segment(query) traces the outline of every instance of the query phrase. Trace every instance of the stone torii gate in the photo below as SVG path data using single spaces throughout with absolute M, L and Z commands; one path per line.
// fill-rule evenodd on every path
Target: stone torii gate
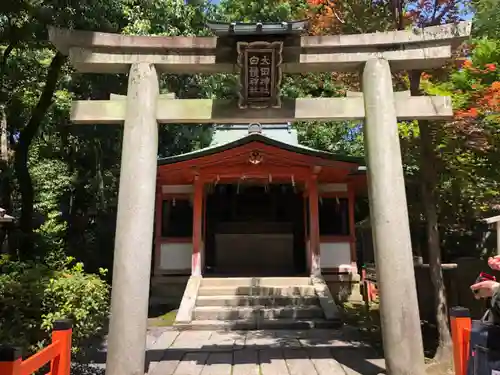
M 112 98 L 108 101 L 74 101 L 70 120 L 77 124 L 124 124 L 114 261 L 110 328 L 106 371 L 108 375 L 136 375 L 144 373 L 146 331 L 151 265 L 158 142 L 158 124 L 183 123 L 270 123 L 296 121 L 364 120 L 365 145 L 373 235 L 381 301 L 381 317 L 387 370 L 389 374 L 424 374 L 424 362 L 404 180 L 397 124 L 397 120 L 424 119 L 447 119 L 452 117 L 451 99 L 447 97 L 431 96 L 414 97 L 393 93 L 391 71 L 438 68 L 451 58 L 453 49 L 470 34 L 471 23 L 463 23 L 414 30 L 367 34 L 313 37 L 297 36 L 292 44 L 285 42 L 282 49 L 283 60 L 280 68 L 285 73 L 351 71 L 362 71 L 362 94 L 341 98 L 304 98 L 293 100 L 283 99 L 280 108 L 241 108 L 237 103 L 225 100 L 197 99 L 172 99 L 159 95 L 158 73 L 192 74 L 197 73 L 235 73 L 239 71 L 233 46 L 224 43 L 221 37 L 179 37 L 135 36 L 57 29 L 49 29 L 50 40 L 60 52 L 68 55 L 74 68 L 81 73 L 129 73 L 127 98 Z M 320 274 L 318 245 L 310 249 L 315 256 L 312 275 Z

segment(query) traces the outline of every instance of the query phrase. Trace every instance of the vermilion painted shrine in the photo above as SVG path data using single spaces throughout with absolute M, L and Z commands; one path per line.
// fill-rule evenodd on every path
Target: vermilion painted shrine
M 366 193 L 365 174 L 358 171 L 365 161 L 361 159 L 338 156 L 308 148 L 298 144 L 296 131 L 286 124 L 254 124 L 249 127 L 244 125 L 220 126 L 215 132 L 211 147 L 199 151 L 160 160 L 157 181 L 155 273 L 234 276 L 302 276 L 340 271 L 357 273 L 354 226 L 354 201 L 356 192 Z M 318 247 L 320 257 L 309 250 Z M 196 172 L 193 184 L 193 168 Z
M 202 307 L 201 301 L 235 301 L 225 294 L 232 293 L 236 300 L 253 301 L 253 291 L 267 289 L 286 297 L 291 286 L 318 300 L 318 307 L 293 310 L 308 317 L 312 327 L 338 323 L 338 311 L 325 275 L 344 272 L 355 278 L 357 274 L 353 206 L 355 198 L 367 187 L 381 305 L 384 349 L 388 374 L 423 374 L 424 364 L 404 182 L 397 124 L 398 120 L 452 118 L 450 97 L 428 96 L 413 97 L 393 90 L 391 72 L 439 68 L 451 59 L 453 51 L 470 34 L 471 24 L 466 22 L 419 29 L 369 34 L 313 37 L 301 36 L 305 22 L 286 22 L 274 24 L 210 23 L 216 37 L 128 36 L 93 32 L 50 29 L 50 41 L 66 55 L 79 73 L 129 73 L 128 96 L 113 96 L 107 101 L 74 101 L 70 120 L 77 124 L 124 124 L 124 130 L 114 262 L 112 300 L 107 365 L 108 375 L 136 375 L 143 372 L 147 316 L 152 262 L 154 288 L 162 288 L 155 280 L 174 280 L 182 274 L 187 280 L 177 318 L 177 328 L 200 328 L 200 317 L 212 317 L 203 323 L 234 329 L 224 312 L 240 314 L 239 309 Z M 367 181 L 363 172 L 364 161 L 312 150 L 298 144 L 294 131 L 287 126 L 290 121 L 364 120 Z M 177 99 L 159 92 L 158 73 L 239 73 L 241 86 L 239 100 Z M 279 98 L 281 73 L 325 72 L 360 71 L 363 92 L 340 98 Z M 158 124 L 187 124 L 213 123 L 218 125 L 211 147 L 158 161 Z M 279 311 L 258 304 L 250 308 L 251 318 L 242 322 L 246 328 L 279 327 Z M 232 276 L 254 276 L 239 280 Z M 291 323 L 301 321 L 295 314 Z

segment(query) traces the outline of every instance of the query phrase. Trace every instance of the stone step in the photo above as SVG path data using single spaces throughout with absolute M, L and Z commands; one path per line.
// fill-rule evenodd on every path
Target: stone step
M 268 307 L 272 306 L 275 307 L 288 306 L 295 307 L 317 305 L 320 303 L 316 296 L 252 296 L 236 295 L 232 296 L 218 295 L 212 296 L 198 296 L 196 302 L 196 306 L 263 306 Z
M 308 319 L 324 317 L 322 308 L 318 306 L 308 306 L 299 308 L 289 307 L 267 308 L 262 306 L 242 307 L 218 307 L 206 306 L 204 307 L 195 307 L 193 314 L 193 320 L 232 320 L 267 319 Z
M 244 286 L 248 287 L 253 286 L 270 286 L 274 287 L 279 286 L 288 286 L 292 285 L 297 286 L 311 285 L 311 279 L 308 277 L 235 277 L 231 278 L 203 278 L 201 285 L 203 287 L 213 287 L 236 286 Z
M 233 320 L 229 321 L 213 320 L 197 320 L 184 324 L 175 324 L 172 328 L 179 330 L 219 330 L 223 331 L 240 330 L 260 330 L 265 329 L 274 330 L 272 329 L 279 330 L 284 329 L 288 330 L 323 329 L 336 329 L 342 326 L 341 320 L 336 320 L 314 319 L 309 320 L 305 319 L 301 320 L 295 319 L 255 319 L 253 320 Z
M 262 296 L 260 297 L 269 296 L 315 296 L 315 291 L 313 285 L 291 286 L 261 286 L 251 287 L 247 286 L 227 285 L 229 286 L 215 287 L 211 287 L 201 286 L 198 292 L 198 296 Z

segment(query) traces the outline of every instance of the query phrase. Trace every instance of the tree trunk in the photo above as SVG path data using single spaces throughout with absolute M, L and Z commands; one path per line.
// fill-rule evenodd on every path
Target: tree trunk
M 96 171 L 97 187 L 99 199 L 100 204 L 98 206 L 98 210 L 106 211 L 106 204 L 104 186 L 104 182 L 102 162 L 102 146 L 99 140 L 96 140 L 94 144 L 95 157 L 96 165 Z
M 2 101 L 0 104 L 0 203 L 0 207 L 6 210 L 7 214 L 11 214 L 12 210 L 12 196 L 11 175 L 11 171 L 8 136 L 6 111 L 5 110 L 5 105 Z M 8 235 L 8 231 L 13 229 L 10 227 L 5 226 L 4 228 L 1 228 L 0 245 L 1 249 L 0 254 L 3 249 L 7 249 L 7 254 L 14 256 L 16 255 L 16 249 L 13 245 L 13 243 Z
M 430 131 L 430 125 L 429 121 L 419 120 L 420 138 L 420 148 L 421 152 L 420 163 L 423 211 L 426 221 L 426 227 L 429 257 L 430 277 L 434 288 L 436 320 L 439 337 L 439 341 L 437 351 L 435 356 L 435 360 L 441 362 L 451 362 L 452 358 L 452 342 L 449 327 L 445 284 L 441 264 L 440 234 L 439 236 L 437 205 L 435 190 L 437 177 L 435 154 L 432 137 Z M 410 73 L 410 90 L 412 95 L 420 95 L 422 94 L 419 88 L 421 72 L 416 71 Z
M 11 194 L 10 167 L 9 143 L 8 140 L 7 117 L 4 103 L 0 103 L 0 196 L 1 207 L 4 208 L 9 215 L 12 209 Z
M 452 351 L 452 342 L 449 327 L 445 285 L 441 264 L 441 255 L 437 208 L 435 190 L 436 185 L 435 180 L 437 173 L 435 169 L 435 161 L 432 138 L 430 134 L 429 121 L 420 121 L 419 126 L 420 130 L 421 156 L 422 190 L 422 199 L 424 206 L 424 212 L 426 219 L 427 239 L 428 243 L 430 276 L 434 289 L 437 327 L 439 335 L 439 343 L 435 358 L 438 361 L 451 361 Z
M 9 144 L 7 112 L 6 110 L 9 94 L 5 85 L 5 81 L 7 62 L 16 45 L 16 42 L 11 42 L 4 51 L 0 63 L 0 203 L 1 207 L 5 209 L 8 215 L 12 213 L 12 172 L 11 157 Z M 2 229 L 2 235 L 1 244 L 5 246 L 4 242 L 7 238 L 8 243 L 7 246 L 9 255 L 16 256 L 17 248 L 12 238 L 8 233 L 13 230 L 12 226 Z
M 33 255 L 34 240 L 33 237 L 34 191 L 31 177 L 28 166 L 28 157 L 30 145 L 40 127 L 43 119 L 52 103 L 52 99 L 58 80 L 60 72 L 66 60 L 65 56 L 58 52 L 53 58 L 49 67 L 44 88 L 37 104 L 33 109 L 29 120 L 27 124 L 20 132 L 18 143 L 15 148 L 14 163 L 14 168 L 18 183 L 21 196 L 21 213 L 19 221 L 19 228 L 21 232 L 21 236 L 19 239 L 19 252 L 22 259 Z

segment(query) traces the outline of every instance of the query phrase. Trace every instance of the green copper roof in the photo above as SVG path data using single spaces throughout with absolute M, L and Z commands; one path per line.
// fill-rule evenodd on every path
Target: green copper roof
M 210 146 L 222 145 L 244 137 L 249 134 L 249 124 L 236 124 L 234 125 L 216 125 Z M 292 145 L 299 145 L 297 131 L 291 127 L 291 124 L 285 124 L 264 124 L 260 125 L 261 129 L 261 134 L 266 137 L 285 143 Z
M 187 153 L 158 159 L 158 165 L 166 165 L 198 158 L 217 153 L 240 146 L 255 141 L 260 142 L 296 153 L 318 157 L 328 160 L 346 162 L 361 165 L 365 164 L 363 158 L 334 154 L 307 147 L 299 144 L 296 130 L 291 128 L 291 124 L 268 124 L 262 125 L 258 124 L 242 125 L 238 124 L 236 125 L 219 125 L 215 126 L 211 144 L 205 148 Z M 257 131 L 251 131 L 253 127 Z

